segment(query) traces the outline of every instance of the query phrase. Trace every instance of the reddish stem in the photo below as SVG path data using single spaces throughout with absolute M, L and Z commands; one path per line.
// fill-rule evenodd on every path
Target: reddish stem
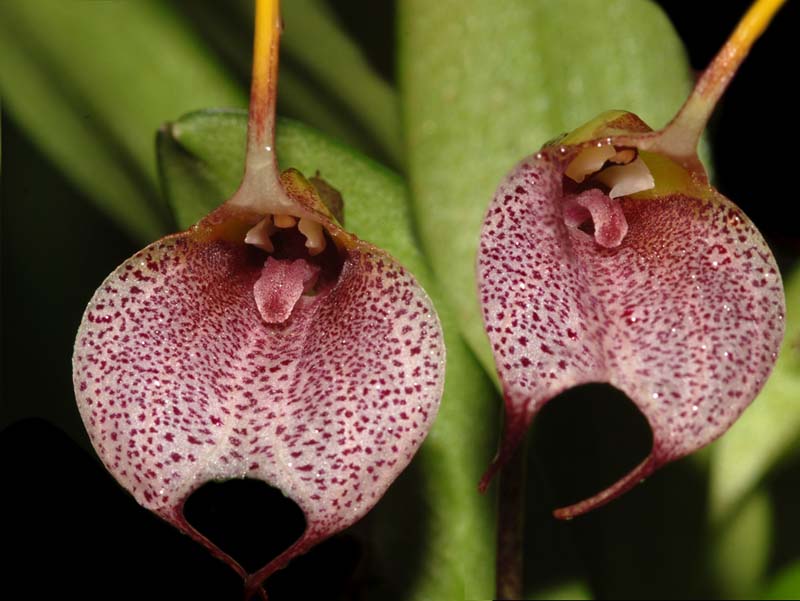
M 277 90 L 279 47 L 281 28 L 279 0 L 256 0 L 254 48 L 244 177 L 240 187 L 228 203 L 233 206 L 247 209 L 263 216 L 267 214 L 291 214 L 296 204 L 287 195 L 281 183 L 275 147 L 275 114 Z
M 522 599 L 523 591 L 523 556 L 526 465 L 527 445 L 524 439 L 501 468 L 499 479 L 496 572 L 496 599 Z
M 691 94 L 673 120 L 656 136 L 657 144 L 654 150 L 659 149 L 677 157 L 691 157 L 695 155 L 698 142 L 716 105 L 752 46 L 786 0 L 756 0 L 738 24 L 736 28 L 697 82 Z

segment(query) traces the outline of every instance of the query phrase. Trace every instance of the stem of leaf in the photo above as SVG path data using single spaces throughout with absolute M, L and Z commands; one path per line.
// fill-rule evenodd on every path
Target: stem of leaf
M 522 599 L 523 591 L 523 540 L 527 444 L 527 436 L 517 447 L 513 454 L 501 469 L 499 477 L 496 571 L 496 599 Z

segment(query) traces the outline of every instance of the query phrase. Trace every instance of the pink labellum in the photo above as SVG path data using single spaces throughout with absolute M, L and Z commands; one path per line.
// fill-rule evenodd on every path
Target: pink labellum
M 627 232 L 628 226 L 619 202 L 611 198 L 601 190 L 593 188 L 574 195 L 566 195 L 563 202 L 564 221 L 566 225 L 574 228 L 591 221 L 594 229 L 594 236 L 597 243 L 606 248 L 613 248 L 619 245 Z
M 259 278 L 253 286 L 253 290 L 258 311 L 265 322 L 271 324 L 282 323 L 288 319 L 302 294 L 310 289 L 318 277 L 320 269 L 303 259 L 289 260 L 277 260 L 268 256 Z
M 510 455 L 543 405 L 566 389 L 589 382 L 606 382 L 625 392 L 645 415 L 653 431 L 652 453 L 626 477 L 598 495 L 556 513 L 559 517 L 573 517 L 611 500 L 666 463 L 692 453 L 721 435 L 751 402 L 769 375 L 782 339 L 784 304 L 780 274 L 766 242 L 741 210 L 706 184 L 704 174 L 687 172 L 662 156 L 639 152 L 655 175 L 655 188 L 612 199 L 601 177 L 589 177 L 579 183 L 565 173 L 579 155 L 605 145 L 620 151 L 633 148 L 646 136 L 641 123 L 624 114 L 607 129 L 617 132 L 624 123 L 632 133 L 617 137 L 603 137 L 571 146 L 548 147 L 521 162 L 501 184 L 489 208 L 482 231 L 478 257 L 479 294 L 485 323 L 505 395 L 506 421 L 504 438 L 498 457 L 482 482 L 483 487 Z

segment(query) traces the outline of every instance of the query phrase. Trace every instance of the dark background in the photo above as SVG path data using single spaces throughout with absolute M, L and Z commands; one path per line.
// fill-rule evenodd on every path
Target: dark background
M 142 509 L 114 482 L 92 454 L 73 401 L 69 356 L 84 304 L 110 269 L 138 248 L 95 209 L 36 148 L 7 114 L 2 115 L 2 321 L 3 343 L 0 451 L 3 479 L 0 506 L 0 540 L 8 553 L 3 565 L 4 587 L 21 586 L 20 598 L 96 597 L 236 599 L 241 596 L 240 578 L 200 547 Z M 727 92 L 710 128 L 717 187 L 750 215 L 772 247 L 785 274 L 800 255 L 800 231 L 795 219 L 797 156 L 797 95 L 789 89 L 797 77 L 796 51 L 790 35 L 798 30 L 798 3 L 789 3 L 757 44 Z M 662 532 L 654 542 L 652 531 L 640 527 L 650 512 L 658 512 L 675 486 L 685 488 L 696 474 L 678 464 L 649 486 L 634 491 L 625 507 L 611 507 L 570 525 L 552 524 L 528 550 L 541 561 L 536 574 L 545 582 L 561 572 L 586 577 L 598 596 L 626 597 L 653 594 L 684 597 L 715 593 L 703 582 L 701 553 L 703 492 L 682 497 L 687 519 L 680 532 Z M 531 508 L 531 522 L 559 501 L 599 489 L 592 482 L 635 456 L 644 456 L 650 440 L 643 421 L 624 397 L 598 404 L 598 396 L 609 397 L 609 390 L 582 389 L 543 413 L 534 448 L 530 484 L 546 492 Z M 263 483 L 237 482 L 203 488 L 186 506 L 189 519 L 247 565 L 261 565 L 296 538 L 304 525 L 296 507 Z M 271 598 L 361 599 L 374 574 L 370 572 L 366 523 L 325 543 L 270 580 Z M 687 46 L 693 68 L 700 70 L 708 63 L 749 4 L 744 1 L 712 2 L 660 1 Z M 380 72 L 393 80 L 393 8 L 390 2 L 351 1 L 330 3 Z M 772 568 L 800 555 L 800 527 L 793 515 L 800 498 L 795 486 L 800 468 L 795 462 L 772 479 L 779 523 Z M 661 549 L 648 564 L 645 557 L 627 582 L 603 579 L 603 567 L 619 558 L 643 555 L 656 543 Z M 547 438 L 547 430 L 562 431 L 569 424 L 588 443 L 582 447 Z M 582 492 L 558 476 L 562 465 L 586 474 Z M 637 433 L 625 447 L 605 451 L 622 427 Z M 553 565 L 551 549 L 574 559 L 574 566 Z M 75 255 L 62 252 L 75 237 L 88 241 Z M 689 563 L 680 579 L 664 562 Z

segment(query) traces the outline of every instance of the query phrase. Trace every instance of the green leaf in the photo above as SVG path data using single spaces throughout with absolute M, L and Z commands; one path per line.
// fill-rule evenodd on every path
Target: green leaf
M 712 519 L 718 522 L 725 520 L 744 498 L 780 460 L 795 448 L 800 440 L 800 404 L 797 399 L 800 388 L 800 269 L 796 268 L 785 283 L 787 313 L 786 318 L 786 335 L 773 371 L 764 388 L 751 405 L 725 435 L 712 446 L 710 503 Z
M 495 443 L 497 399 L 493 387 L 458 334 L 456 323 L 444 304 L 413 235 L 406 188 L 395 174 L 297 122 L 279 119 L 277 131 L 277 149 L 282 168 L 293 167 L 310 176 L 319 172 L 322 178 L 341 192 L 345 203 L 345 228 L 390 252 L 412 271 L 434 300 L 444 327 L 448 355 L 446 388 L 439 415 L 410 472 L 416 476 L 400 478 L 370 517 L 372 529 L 381 536 L 373 557 L 380 573 L 381 598 L 429 599 L 489 598 L 493 587 L 494 545 L 493 499 L 476 493 L 481 471 L 490 458 Z M 241 178 L 247 116 L 242 112 L 206 111 L 187 115 L 161 132 L 159 149 L 164 188 L 181 226 L 186 226 L 233 193 Z M 386 541 L 407 540 L 408 533 L 424 528 L 422 547 L 409 549 Z
M 278 114 L 298 119 L 342 141 L 351 147 L 388 160 L 390 164 L 399 165 L 402 148 L 397 95 L 387 82 L 374 71 L 356 45 L 346 34 L 326 2 L 319 0 L 293 0 L 281 4 L 285 27 L 282 37 Z M 253 0 L 230 0 L 226 2 L 211 0 L 175 0 L 177 8 L 228 66 L 230 71 L 243 82 L 249 81 L 252 46 L 250 33 L 253 29 L 254 5 Z
M 3 161 L 0 194 L 2 201 L 2 272 L 3 390 L 0 405 L 0 439 L 6 426 L 20 419 L 39 417 L 65 431 L 88 452 L 91 445 L 75 405 L 69 365 L 79 319 L 91 294 L 115 264 L 134 252 L 134 242 L 127 237 L 53 166 L 14 123 L 4 120 L 2 126 Z M 38 382 L 34 391 L 30 386 L 30 381 Z
M 169 215 L 158 197 L 151 136 L 164 120 L 204 106 L 245 106 L 246 96 L 165 3 L 151 1 L 131 2 L 63 2 L 56 0 L 38 0 L 34 2 L 0 2 L 0 88 L 8 112 L 75 185 L 86 191 L 96 204 L 126 230 L 146 242 L 170 229 Z
M 717 529 L 712 546 L 711 566 L 718 585 L 724 598 L 751 598 L 757 592 L 769 562 L 772 542 L 773 512 L 769 496 L 765 491 L 760 490 L 748 497 L 746 501 L 728 521 Z
M 568 581 L 548 588 L 542 591 L 532 595 L 527 595 L 526 598 L 537 600 L 541 600 L 556 601 L 560 600 L 589 601 L 594 598 L 590 591 L 584 583 L 572 581 Z
M 395 92 L 388 83 L 375 73 L 356 45 L 340 28 L 326 3 L 320 0 L 293 0 L 283 4 L 283 15 L 287 25 L 282 43 L 285 55 L 305 69 L 321 87 L 326 101 L 335 100 L 345 108 L 374 139 L 381 151 L 393 165 L 401 165 L 403 152 L 399 114 L 399 102 Z
M 538 150 L 544 142 L 612 108 L 633 111 L 654 127 L 663 126 L 679 107 L 689 91 L 690 77 L 682 45 L 665 16 L 655 4 L 638 0 L 567 0 L 486 2 L 479 0 L 410 0 L 399 3 L 400 87 L 408 154 L 407 162 L 413 201 L 423 245 L 435 272 L 456 310 L 468 341 L 488 369 L 494 369 L 477 302 L 475 278 L 475 256 L 482 218 L 498 183 L 518 161 Z
M 349 147 L 365 153 L 371 156 L 376 155 L 389 158 L 389 154 L 381 149 L 381 145 L 375 141 L 374 137 L 342 106 L 333 101 L 333 97 L 314 80 L 309 78 L 289 61 L 283 60 L 280 71 L 280 81 L 277 104 L 278 114 L 299 120 L 340 141 Z
M 758 598 L 770 600 L 795 600 L 800 598 L 800 558 L 782 570 L 778 574 L 762 594 Z

